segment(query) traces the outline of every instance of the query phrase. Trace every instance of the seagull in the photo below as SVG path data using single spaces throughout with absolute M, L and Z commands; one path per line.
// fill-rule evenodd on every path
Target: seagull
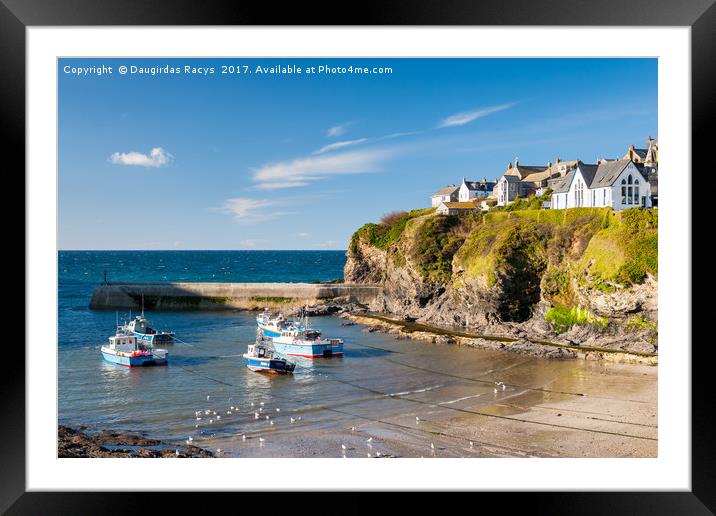
M 177 448 L 175 451 L 176 456 L 178 457 L 180 454 L 179 450 Z
M 260 402 L 260 405 L 263 406 L 264 404 L 264 402 Z
M 254 407 L 255 405 L 254 401 L 253 403 L 252 401 L 250 404 L 251 407 Z
M 356 431 L 355 430 L 355 426 L 352 426 L 351 429 L 352 432 Z
M 254 414 L 256 420 L 259 419 L 259 414 L 260 413 L 256 412 Z
M 276 412 L 280 412 L 280 408 L 276 408 Z
M 217 454 L 220 454 L 222 450 L 219 448 L 217 448 Z
M 200 426 L 197 424 L 196 423 L 195 428 L 198 428 Z
M 373 438 L 371 437 L 367 439 L 368 444 L 369 443 L 373 441 Z
M 204 413 L 205 415 L 209 415 L 211 412 L 210 410 L 206 410 Z
M 260 443 L 262 443 L 266 440 L 264 438 L 260 437 L 259 440 Z
M 470 448 L 473 448 L 473 442 L 471 441 L 469 442 Z
M 213 419 L 210 419 L 209 422 L 210 424 L 213 423 Z
M 203 418 L 200 417 L 196 417 L 196 421 L 199 421 Z
M 435 449 L 434 445 L 435 444 L 431 442 L 431 449 L 435 450 L 433 449 Z
M 297 419 L 300 421 L 302 418 L 300 415 Z
M 502 390 L 504 391 L 506 389 L 506 385 L 504 384 L 502 384 Z
M 188 437 L 188 442 L 189 442 L 193 441 L 193 437 L 191 436 Z
M 208 401 L 210 399 L 210 395 L 207 395 L 206 398 Z
M 234 408 L 236 407 L 232 406 L 231 405 L 230 410 L 234 410 Z
M 270 425 L 274 425 L 274 421 L 270 421 Z
M 367 455 L 368 458 L 371 458 L 371 454 L 369 452 Z
M 295 421 L 295 420 L 292 416 L 290 419 L 291 424 L 292 423 L 296 422 Z
M 381 455 L 381 453 L 380 452 L 376 452 L 376 457 L 380 457 Z
M 244 434 L 242 434 L 242 440 L 245 441 L 246 439 L 246 435 Z
M 266 420 L 269 420 L 269 416 L 267 414 L 265 417 Z
M 420 422 L 420 418 L 416 416 L 415 419 L 417 424 L 418 423 Z
M 492 390 L 494 391 L 493 392 L 496 394 L 498 393 L 498 389 L 496 388 Z
M 341 447 L 344 452 L 346 449 L 347 449 L 344 443 L 343 445 L 342 443 Z
M 233 413 L 231 411 L 227 411 L 226 413 L 227 415 L 231 415 Z
M 220 420 L 221 418 L 221 416 L 217 416 L 217 418 L 215 419 Z

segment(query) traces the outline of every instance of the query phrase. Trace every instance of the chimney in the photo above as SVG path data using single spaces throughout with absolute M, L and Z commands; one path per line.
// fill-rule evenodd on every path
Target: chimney
M 550 160 L 547 165 L 547 169 L 551 169 L 552 168 L 552 164 Z
M 556 164 L 558 165 L 561 161 L 562 160 L 558 157 L 556 160 Z
M 508 162 L 508 169 L 509 171 L 512 167 L 512 163 L 510 162 Z
M 518 158 L 515 158 L 515 167 L 518 167 Z

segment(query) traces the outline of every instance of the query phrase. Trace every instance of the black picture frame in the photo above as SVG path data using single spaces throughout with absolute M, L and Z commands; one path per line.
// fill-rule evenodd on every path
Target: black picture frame
M 25 29 L 32 26 L 207 25 L 417 25 L 683 26 L 691 27 L 692 47 L 692 157 L 700 156 L 711 148 L 708 129 L 714 114 L 716 83 L 716 7 L 713 0 L 667 1 L 663 0 L 607 1 L 563 0 L 542 1 L 516 0 L 501 1 L 429 0 L 365 2 L 358 5 L 321 2 L 272 4 L 253 2 L 200 2 L 183 0 L 147 2 L 123 0 L 0 0 L 0 67 L 3 87 L 0 91 L 1 118 L 5 136 L 1 144 L 12 162 L 5 170 L 25 170 Z M 691 492 L 480 493 L 480 507 L 490 507 L 485 502 L 493 501 L 539 514 L 712 514 L 716 509 L 716 458 L 711 433 L 714 423 L 714 405 L 708 380 L 710 364 L 707 344 L 692 346 L 692 488 Z M 207 506 L 200 497 L 174 493 L 125 495 L 121 493 L 45 493 L 25 492 L 25 355 L 16 355 L 13 364 L 0 375 L 1 413 L 14 415 L 4 419 L 0 449 L 0 510 L 9 514 L 121 514 L 157 504 L 165 506 L 170 497 L 187 511 Z M 372 510 L 373 502 L 357 497 L 350 503 L 330 495 L 328 503 L 349 506 L 352 513 Z M 423 505 L 424 496 L 411 496 L 407 504 Z M 694 302 L 692 322 L 700 320 L 701 311 Z M 291 494 L 292 504 L 304 504 L 304 496 Z M 240 509 L 250 510 L 253 503 L 245 497 Z M 677 343 L 686 348 L 692 344 L 690 334 L 687 342 Z M 26 346 L 43 344 L 26 342 Z

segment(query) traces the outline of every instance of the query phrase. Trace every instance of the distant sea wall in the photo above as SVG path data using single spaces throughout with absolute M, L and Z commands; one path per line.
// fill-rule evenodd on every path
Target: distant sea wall
M 89 307 L 93 309 L 140 309 L 143 301 L 145 310 L 199 310 L 242 309 L 253 310 L 265 308 L 293 308 L 306 305 L 313 306 L 329 303 L 349 302 L 367 304 L 374 300 L 383 289 L 379 286 L 360 284 L 258 283 L 189 283 L 165 283 L 117 283 L 103 284 L 96 286 L 93 292 Z

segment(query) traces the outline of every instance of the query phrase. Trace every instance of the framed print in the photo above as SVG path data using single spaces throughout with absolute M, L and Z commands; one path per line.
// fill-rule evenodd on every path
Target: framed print
M 714 508 L 712 417 L 704 346 L 692 345 L 691 246 L 693 189 L 692 158 L 705 144 L 714 84 L 711 70 L 715 12 L 712 3 L 652 4 L 495 3 L 391 4 L 361 10 L 347 27 L 307 11 L 272 13 L 244 6 L 110 2 L 111 10 L 88 2 L 2 2 L 3 71 L 10 80 L 2 98 L 9 152 L 26 175 L 26 354 L 3 376 L 7 422 L 3 441 L 3 509 L 11 514 L 96 511 L 122 506 L 128 494 L 150 504 L 178 491 L 272 492 L 373 491 L 527 491 L 519 499 L 548 513 L 709 513 Z

